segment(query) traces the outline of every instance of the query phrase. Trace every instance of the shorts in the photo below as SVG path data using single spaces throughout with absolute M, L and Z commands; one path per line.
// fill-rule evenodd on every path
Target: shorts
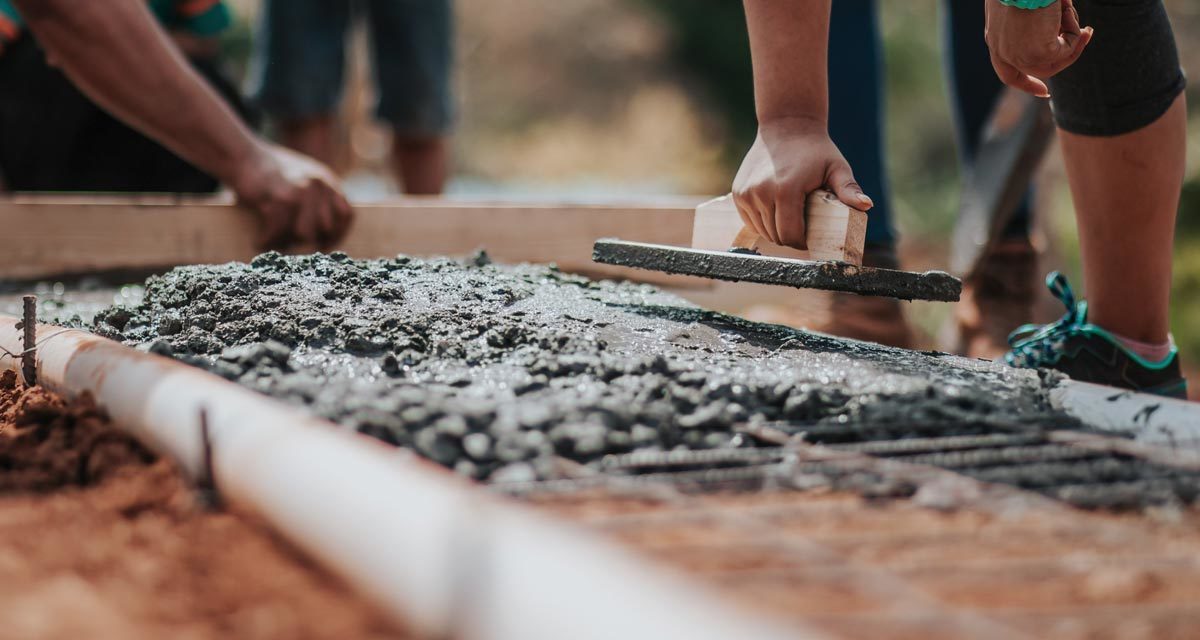
M 81 93 L 60 70 L 47 64 L 45 55 L 32 36 L 25 32 L 0 55 L 0 177 L 8 190 L 30 192 L 108 192 L 211 193 L 220 187 L 217 179 L 201 171 L 153 140 L 114 118 Z M 236 86 L 227 79 L 216 60 L 192 60 L 193 68 L 252 126 L 254 118 L 241 99 Z
M 1067 132 L 1090 136 L 1114 136 L 1138 130 L 1158 120 L 1185 89 L 1186 81 L 1180 62 L 1169 18 L 1161 0 L 1075 0 L 1081 25 L 1095 28 L 1094 37 L 1075 64 L 1050 79 L 1051 102 L 1058 126 Z
M 267 0 L 263 7 L 251 76 L 252 94 L 258 105 L 270 116 L 285 120 L 334 114 L 343 94 L 347 36 L 356 17 L 366 18 L 378 97 L 376 115 L 398 132 L 419 135 L 442 135 L 449 129 L 453 116 L 450 77 L 453 60 L 453 10 L 451 0 Z

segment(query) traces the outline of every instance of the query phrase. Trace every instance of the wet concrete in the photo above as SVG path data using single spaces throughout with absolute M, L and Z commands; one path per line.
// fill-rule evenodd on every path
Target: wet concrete
M 601 239 L 594 244 L 593 260 L 600 263 L 738 282 L 748 282 L 889 297 L 907 300 L 925 300 L 951 302 L 959 300 L 962 282 L 942 271 L 910 272 L 829 261 L 808 261 L 779 258 L 735 251 L 721 252 L 607 239 Z
M 22 315 L 23 295 L 32 294 L 38 296 L 38 315 L 39 321 L 81 327 L 90 327 L 94 316 L 101 311 L 114 306 L 131 306 L 140 303 L 145 289 L 140 283 L 145 277 L 128 275 L 113 279 L 93 277 L 66 277 L 53 281 L 18 283 L 0 283 L 0 313 L 16 316 Z
M 604 454 L 636 451 L 732 448 L 753 444 L 733 427 L 745 423 L 785 423 L 834 430 L 844 424 L 1026 424 L 1038 430 L 1051 412 L 1046 382 L 1037 373 L 929 353 L 905 351 L 754 323 L 696 308 L 683 300 L 646 285 L 594 282 L 543 266 L 493 266 L 483 254 L 467 260 L 401 258 L 358 262 L 340 254 L 294 257 L 266 254 L 247 264 L 184 267 L 148 280 L 142 304 L 98 313 L 96 332 L 201 366 L 256 390 L 308 408 L 333 421 L 418 452 L 465 475 L 488 480 L 517 481 L 557 476 L 560 457 L 595 466 Z

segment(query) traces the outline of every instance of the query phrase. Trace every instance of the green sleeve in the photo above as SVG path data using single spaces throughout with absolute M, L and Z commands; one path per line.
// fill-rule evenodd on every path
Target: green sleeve
M 186 30 L 198 36 L 216 36 L 228 29 L 233 24 L 230 8 L 223 2 L 219 2 L 208 10 L 198 15 L 185 19 L 183 25 Z
M 0 0 L 0 42 L 14 38 L 24 25 L 19 13 L 9 0 Z
M 1001 4 L 1022 9 L 1034 10 L 1046 8 L 1059 0 L 999 0 Z
M 226 30 L 232 23 L 232 16 L 227 4 L 221 0 L 199 13 L 190 16 L 187 8 L 189 4 L 195 4 L 197 0 L 151 0 L 151 8 L 163 26 L 169 29 L 184 31 L 200 37 L 215 36 Z

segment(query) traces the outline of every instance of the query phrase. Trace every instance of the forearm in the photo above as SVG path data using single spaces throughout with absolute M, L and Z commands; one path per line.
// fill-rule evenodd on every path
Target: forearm
M 98 105 L 229 185 L 236 178 L 240 164 L 261 154 L 261 147 L 254 136 L 205 82 L 192 69 L 169 40 L 141 0 L 15 0 L 19 9 L 51 59 Z
M 751 45 L 757 115 L 760 123 L 783 119 L 806 119 L 825 124 L 828 118 L 828 43 L 831 0 L 744 0 Z

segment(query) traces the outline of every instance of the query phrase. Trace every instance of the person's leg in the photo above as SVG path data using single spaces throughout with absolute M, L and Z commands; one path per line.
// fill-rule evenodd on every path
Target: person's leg
M 345 0 L 267 0 L 262 7 L 259 28 L 259 44 L 256 48 L 251 73 L 252 94 L 260 108 L 278 123 L 281 140 L 284 145 L 313 157 L 328 165 L 332 165 L 336 155 L 335 127 L 337 106 L 341 100 L 345 59 L 345 41 L 352 14 L 352 3 Z
M 1006 89 L 993 70 L 987 45 L 980 35 L 985 23 L 984 2 L 944 0 L 943 5 L 945 44 L 944 50 L 961 166 L 965 169 L 972 166 L 989 118 Z M 1028 192 L 1003 232 L 1006 238 L 1027 239 L 1029 232 L 1032 194 Z
M 327 166 L 335 166 L 337 157 L 336 129 L 337 123 L 336 115 L 331 114 L 296 116 L 280 118 L 278 123 L 279 131 L 279 140 L 284 146 L 316 159 Z
M 1094 27 L 1096 35 L 1077 63 L 1049 80 L 1050 92 L 1076 212 L 1088 298 L 1088 306 L 1070 310 L 1060 327 L 1017 347 L 1007 360 L 1020 366 L 1051 366 L 1086 380 L 1175 395 L 1184 392 L 1176 351 L 1169 341 L 1169 306 L 1174 230 L 1186 158 L 1186 113 L 1183 92 L 1185 83 L 1169 20 L 1161 0 L 1129 0 L 1122 3 L 1076 0 L 1082 24 Z
M 943 349 L 966 356 L 991 359 L 1003 355 L 1008 350 L 1007 337 L 1012 330 L 1032 320 L 1037 284 L 1037 256 L 1030 239 L 1031 193 L 1027 193 L 1005 228 L 1001 242 L 983 258 L 974 275 L 964 281 L 963 293 L 952 320 L 944 330 L 940 342 Z M 984 3 L 944 0 L 942 16 L 945 41 L 943 50 L 952 106 L 961 171 L 965 175 L 973 165 L 991 115 L 1005 94 L 1005 87 L 993 71 L 986 42 L 980 36 L 984 23 Z
M 402 185 L 405 193 L 412 195 L 437 195 L 443 192 L 448 177 L 449 163 L 449 142 L 445 136 L 419 136 L 396 131 L 393 136 L 392 161 L 397 182 Z
M 1166 113 L 1148 126 L 1127 134 L 1111 137 L 1087 136 L 1061 131 L 1061 144 L 1075 206 L 1089 303 L 1089 321 L 1132 340 L 1160 344 L 1168 341 L 1168 315 L 1175 221 L 1184 174 L 1187 120 L 1184 96 L 1180 95 Z
M 875 0 L 838 0 L 832 4 L 829 43 L 829 135 L 847 159 L 859 183 L 876 204 L 869 213 L 866 239 L 867 245 L 894 253 L 896 236 L 893 222 L 891 192 L 886 170 L 884 75 L 882 42 Z
M 1083 0 L 1077 2 L 1082 22 L 1095 27 L 1097 34 L 1080 61 L 1051 80 L 1051 89 L 1069 181 L 1075 204 L 1092 322 L 1129 339 L 1161 343 L 1167 340 L 1173 237 L 1186 157 L 1186 114 L 1183 95 L 1184 81 L 1169 20 L 1160 0 L 1144 0 L 1117 4 Z
M 438 194 L 443 191 L 449 170 L 449 145 L 447 137 L 453 114 L 450 75 L 453 59 L 453 12 L 450 0 L 374 0 L 369 5 L 369 21 L 375 58 L 375 75 L 380 97 L 376 115 L 393 127 L 393 166 L 397 182 L 407 194 Z

